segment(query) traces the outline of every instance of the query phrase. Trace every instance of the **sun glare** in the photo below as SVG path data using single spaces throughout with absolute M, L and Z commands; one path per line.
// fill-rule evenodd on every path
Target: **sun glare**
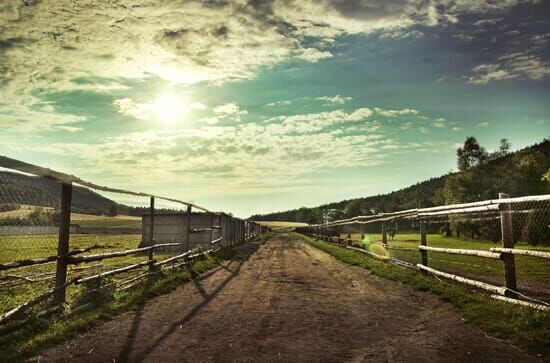
M 176 97 L 171 95 L 168 95 L 157 98 L 151 105 L 151 109 L 157 119 L 167 124 L 172 124 L 182 119 L 185 114 L 189 109 L 189 105 L 186 99 L 180 97 Z

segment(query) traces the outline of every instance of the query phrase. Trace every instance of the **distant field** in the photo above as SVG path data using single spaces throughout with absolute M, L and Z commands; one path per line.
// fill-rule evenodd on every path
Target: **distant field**
M 0 272 L 0 314 L 40 294 L 53 287 L 56 266 L 54 262 L 41 265 L 24 267 Z M 57 254 L 57 235 L 44 235 L 40 236 L 0 236 L 0 263 L 10 262 L 18 260 L 51 256 Z M 137 248 L 141 239 L 141 235 L 74 235 L 70 235 L 70 249 L 94 247 L 88 254 L 118 251 Z M 147 254 L 140 254 L 108 259 L 99 262 L 83 263 L 77 266 L 69 267 L 69 278 L 90 275 L 115 268 L 147 260 Z M 73 286 L 68 291 L 70 303 L 82 288 Z M 154 257 L 161 260 L 172 254 L 165 252 L 157 252 Z M 136 272 L 131 272 L 115 277 L 119 280 Z M 34 282 L 23 282 L 24 277 L 31 278 Z M 23 283 L 15 285 L 12 281 L 16 278 Z M 78 270 L 83 267 L 87 269 Z
M 141 217 L 125 215 L 118 215 L 113 217 L 104 215 L 97 215 L 78 213 L 71 213 L 71 223 L 79 225 L 81 227 L 100 227 L 123 228 L 137 228 L 141 227 Z M 54 209 L 50 207 L 44 207 L 32 205 L 26 205 L 22 204 L 19 209 L 10 211 L 0 212 L 0 220 L 4 218 L 27 218 L 30 214 L 40 208 L 45 213 L 53 213 Z
M 52 211 L 52 213 L 54 209 L 50 207 L 42 207 L 38 206 L 21 204 L 19 209 L 8 211 L 0 212 L 0 219 L 5 218 L 14 218 L 18 217 L 21 218 L 25 218 L 37 209 L 41 208 L 44 212 L 48 211 Z
M 272 229 L 276 229 L 293 228 L 306 226 L 308 225 L 307 223 L 284 221 L 256 221 L 261 225 L 266 226 L 272 228 Z
M 503 263 L 499 260 L 471 256 L 450 254 L 428 251 L 428 265 L 437 269 L 488 282 L 503 285 Z M 515 256 L 518 287 L 530 290 L 532 295 L 539 296 L 550 300 L 550 290 L 546 282 L 550 279 L 550 265 L 546 259 L 524 256 Z M 420 244 L 420 235 L 412 233 L 404 233 L 396 235 L 392 241 L 388 235 L 389 247 L 407 248 L 413 251 L 392 249 L 388 251 L 391 257 L 416 264 L 421 262 L 421 254 L 417 249 Z M 488 252 L 491 247 L 500 247 L 502 244 L 481 240 L 474 240 L 466 238 L 447 237 L 437 234 L 428 234 L 427 239 L 427 245 L 433 247 L 484 250 Z M 520 242 L 515 244 L 515 248 L 545 251 L 550 251 L 550 246 L 533 246 Z M 365 239 L 381 247 L 382 234 L 367 234 Z M 351 234 L 354 245 L 363 245 L 359 242 L 360 236 L 357 232 Z M 346 234 L 340 236 L 345 239 Z
M 106 216 L 102 215 L 101 216 L 85 214 L 75 213 L 71 213 L 71 224 L 77 224 L 81 227 L 105 227 L 120 228 L 124 227 L 126 228 L 133 227 L 137 228 L 141 227 L 141 217 L 132 216 L 124 215 L 120 215 L 113 217 Z

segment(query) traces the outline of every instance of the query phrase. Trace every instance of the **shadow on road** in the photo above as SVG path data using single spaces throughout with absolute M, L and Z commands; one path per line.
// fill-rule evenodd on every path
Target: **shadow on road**
M 258 242 L 250 242 L 238 247 L 236 255 L 224 266 L 222 262 L 218 261 L 219 267 L 192 280 L 193 283 L 204 299 L 201 303 L 196 306 L 182 318 L 172 323 L 163 334 L 149 344 L 145 350 L 135 356 L 129 357 L 134 348 L 134 343 L 136 339 L 143 313 L 144 306 L 141 304 L 135 315 L 124 346 L 119 355 L 117 361 L 142 361 L 150 354 L 154 351 L 156 347 L 169 337 L 181 326 L 192 320 L 195 315 L 199 313 L 202 309 L 215 299 L 218 294 L 226 287 L 229 282 L 239 275 L 242 265 L 258 250 L 262 243 Z M 200 281 L 223 269 L 229 272 L 229 276 L 220 282 L 218 286 L 209 295 L 200 284 Z

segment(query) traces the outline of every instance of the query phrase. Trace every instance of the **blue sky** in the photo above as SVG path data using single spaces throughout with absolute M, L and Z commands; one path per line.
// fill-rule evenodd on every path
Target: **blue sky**
M 97 183 L 195 201 L 212 209 L 231 211 L 242 216 L 388 192 L 455 169 L 455 149 L 467 136 L 474 135 L 488 149 L 496 148 L 501 138 L 508 138 L 517 149 L 549 137 L 550 41 L 549 2 L 514 0 L 492 1 L 333 0 L 315 1 L 136 1 L 131 4 L 100 1 L 85 5 L 68 1 L 7 1 L 0 6 L 0 154 L 65 171 Z

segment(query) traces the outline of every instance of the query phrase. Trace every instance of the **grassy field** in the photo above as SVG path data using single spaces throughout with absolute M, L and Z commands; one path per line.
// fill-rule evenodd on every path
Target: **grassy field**
M 417 290 L 430 292 L 438 295 L 445 301 L 453 304 L 459 308 L 466 320 L 479 326 L 485 331 L 495 337 L 509 340 L 515 345 L 537 355 L 550 359 L 550 313 L 534 311 L 533 309 L 505 303 L 495 300 L 484 294 L 474 291 L 470 288 L 440 280 L 416 271 L 381 262 L 360 253 L 331 244 L 300 235 L 307 243 L 328 253 L 340 260 L 348 264 L 364 268 L 381 277 L 408 284 Z
M 0 220 L 4 218 L 25 218 L 27 217 L 33 212 L 39 208 L 43 211 L 46 212 L 53 212 L 55 208 L 47 207 L 37 207 L 39 206 L 21 204 L 18 209 L 16 209 L 8 211 L 0 212 Z
M 137 216 L 123 215 L 112 216 L 77 213 L 71 213 L 71 223 L 79 225 L 81 227 L 100 227 L 119 228 L 123 227 L 128 228 L 141 228 L 141 217 Z M 0 220 L 7 218 L 20 218 L 24 219 L 39 209 L 42 213 L 53 214 L 55 208 L 21 204 L 18 209 L 4 212 L 0 212 Z
M 144 280 L 138 285 L 130 289 L 112 294 L 113 295 L 102 293 L 103 301 L 82 313 L 75 315 L 70 315 L 70 309 L 64 314 L 58 314 L 51 317 L 35 319 L 7 339 L 0 341 L 0 362 L 12 362 L 21 361 L 34 355 L 41 350 L 56 343 L 60 343 L 78 334 L 86 331 L 104 322 L 112 319 L 122 312 L 134 308 L 149 298 L 172 291 L 185 282 L 197 275 L 219 265 L 217 260 L 229 259 L 232 255 L 232 249 L 224 248 L 214 255 L 193 261 L 190 266 L 176 269 L 168 273 L 160 273 L 148 279 Z
M 125 228 L 141 228 L 141 217 L 132 216 L 126 215 L 120 215 L 112 217 L 108 216 L 100 215 L 100 216 L 85 214 L 75 213 L 71 213 L 71 223 L 79 225 L 81 227 L 92 227 Z
M 305 223 L 297 222 L 277 221 L 258 221 L 259 224 L 274 229 L 272 230 L 282 229 L 293 228 L 307 226 L 307 224 Z
M 471 256 L 450 254 L 428 251 L 428 265 L 433 268 L 490 283 L 504 286 L 504 276 L 502 260 Z M 547 259 L 525 256 L 515 256 L 516 274 L 520 291 L 525 293 L 532 297 L 539 298 L 550 302 L 550 264 Z M 500 247 L 501 244 L 489 241 L 475 240 L 465 238 L 447 237 L 437 234 L 428 234 L 427 239 L 427 245 L 432 247 L 470 249 L 488 251 L 493 247 Z M 382 239 L 382 234 L 368 234 L 364 241 L 370 241 L 368 249 L 376 253 L 383 253 L 397 259 L 416 264 L 421 262 L 421 252 L 390 249 L 386 251 L 381 243 Z M 393 240 L 388 237 L 388 243 L 390 247 L 417 249 L 420 244 L 420 235 L 411 233 L 396 234 Z M 550 246 L 531 246 L 524 243 L 518 243 L 514 248 L 550 251 Z M 354 245 L 363 247 L 365 243 L 359 243 L 360 235 L 356 233 L 351 235 Z M 345 238 L 344 233 L 340 237 Z
M 0 314 L 30 299 L 43 293 L 54 286 L 55 262 L 46 264 L 26 267 L 0 272 Z M 57 236 L 0 236 L 0 263 L 9 262 L 19 260 L 51 256 L 57 254 Z M 70 235 L 70 249 L 85 248 L 92 248 L 89 253 L 97 253 L 119 251 L 137 248 L 142 235 L 111 235 Z M 129 256 L 107 259 L 97 262 L 83 263 L 77 266 L 70 266 L 68 278 L 93 275 L 111 269 L 144 261 L 148 258 L 146 254 L 139 254 Z M 82 291 L 79 286 L 71 286 L 68 290 L 68 300 L 70 304 Z M 139 270 L 117 275 L 117 279 L 121 280 L 139 272 Z M 154 254 L 157 259 L 162 259 L 174 254 L 166 252 L 158 252 Z M 26 281 L 22 278 L 27 278 L 34 281 Z
M 82 288 L 72 286 L 68 291 L 68 307 L 63 314 L 57 314 L 50 317 L 33 319 L 25 326 L 6 338 L 0 339 L 0 362 L 10 362 L 21 361 L 54 344 L 62 342 L 113 318 L 117 315 L 142 303 L 149 298 L 172 291 L 195 276 L 219 265 L 219 261 L 233 257 L 233 250 L 227 246 L 212 255 L 208 255 L 193 261 L 189 266 L 177 268 L 168 272 L 161 270 L 130 289 L 116 292 L 105 286 L 96 292 L 89 292 Z M 71 237 L 71 248 L 95 246 L 94 253 L 135 248 L 140 239 L 140 235 L 77 235 Z M 4 243 L 11 246 L 12 254 L 4 254 L 4 249 L 0 249 L 0 256 L 5 260 L 14 257 L 13 249 L 23 244 L 29 256 L 40 257 L 51 253 L 55 248 L 54 238 L 45 239 L 42 236 L 26 240 L 10 238 L 0 239 L 0 245 Z M 25 293 L 20 290 L 14 290 L 8 295 L 0 288 L 0 313 L 17 302 L 38 294 L 37 284 L 26 284 L 33 288 Z M 111 269 L 117 265 L 125 265 L 148 259 L 145 255 L 138 255 L 105 260 L 101 269 Z M 71 315 L 71 308 L 80 305 L 83 301 L 96 303 L 91 308 L 77 315 Z M 51 271 L 56 268 L 54 264 L 31 267 L 32 274 L 39 272 L 39 268 Z M 263 241 L 271 235 L 268 233 L 255 238 Z M 161 259 L 167 257 L 171 254 L 166 253 L 154 255 Z M 23 274 L 22 270 L 28 268 L 16 269 L 18 274 Z M 102 282 L 107 284 L 110 279 Z M 76 271 L 73 276 L 80 274 Z M 144 271 L 140 270 L 134 274 Z

